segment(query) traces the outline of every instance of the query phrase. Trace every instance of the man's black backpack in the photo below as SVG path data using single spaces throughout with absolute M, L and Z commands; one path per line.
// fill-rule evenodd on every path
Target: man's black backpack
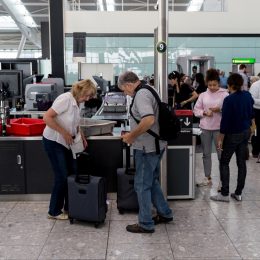
M 149 129 L 147 132 L 154 137 L 155 137 L 156 143 L 156 148 L 158 154 L 159 144 L 159 140 L 162 140 L 169 141 L 177 138 L 178 134 L 180 131 L 180 122 L 178 118 L 175 113 L 174 109 L 164 102 L 162 102 L 158 94 L 151 86 L 147 85 L 142 85 L 138 87 L 137 86 L 136 92 L 140 90 L 141 89 L 147 89 L 152 93 L 156 100 L 158 104 L 159 114 L 159 135 Z M 140 122 L 140 121 L 136 119 L 133 115 L 131 110 L 133 105 L 134 99 L 134 97 L 130 106 L 130 113 L 134 120 L 138 123 Z

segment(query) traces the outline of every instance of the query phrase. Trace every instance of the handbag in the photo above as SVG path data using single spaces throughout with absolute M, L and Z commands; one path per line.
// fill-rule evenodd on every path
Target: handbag
M 76 155 L 79 153 L 83 152 L 85 150 L 82 137 L 80 132 L 79 131 L 74 139 L 73 144 L 70 145 L 71 150 L 73 155 L 73 158 L 76 159 Z

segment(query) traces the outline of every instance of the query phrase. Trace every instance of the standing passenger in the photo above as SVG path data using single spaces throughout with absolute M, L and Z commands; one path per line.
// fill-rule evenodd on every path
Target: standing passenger
M 260 82 L 259 80 L 257 81 L 251 85 L 250 90 L 250 92 L 254 100 L 254 112 L 255 116 L 256 132 L 256 156 L 258 157 L 258 161 L 259 161 L 260 149 Z
M 154 233 L 154 225 L 161 223 L 166 223 L 173 220 L 172 210 L 169 207 L 164 197 L 159 183 L 160 163 L 165 148 L 166 142 L 160 141 L 160 153 L 157 155 L 155 143 L 155 138 L 145 131 L 150 129 L 154 132 L 158 134 L 159 130 L 158 117 L 158 104 L 152 93 L 147 89 L 140 89 L 142 84 L 137 75 L 132 72 L 128 71 L 120 75 L 118 82 L 119 87 L 125 94 L 133 97 L 133 103 L 131 106 L 131 111 L 134 117 L 141 122 L 137 123 L 131 116 L 130 121 L 130 132 L 122 136 L 123 142 L 133 145 L 136 170 L 134 182 L 134 186 L 138 199 L 139 207 L 138 224 L 127 225 L 126 229 L 128 232 L 139 233 Z M 152 203 L 157 210 L 157 216 L 152 217 Z
M 225 76 L 225 72 L 224 71 L 220 71 L 220 75 L 219 73 L 220 77 L 220 85 L 222 88 L 227 89 L 227 77 Z
M 73 84 L 71 92 L 67 92 L 57 97 L 52 106 L 44 115 L 44 120 L 46 124 L 43 134 L 43 144 L 52 166 L 54 173 L 54 185 L 52 190 L 48 214 L 48 218 L 63 220 L 68 219 L 67 210 L 68 212 L 67 176 L 74 173 L 75 175 L 75 163 L 70 146 L 73 142 L 73 137 L 75 137 L 79 131 L 80 113 L 79 104 L 88 100 L 96 94 L 96 88 L 91 80 L 82 80 Z M 85 147 L 87 144 L 83 134 L 81 134 Z
M 180 74 L 176 71 L 172 71 L 168 76 L 169 81 L 172 86 L 173 86 L 174 90 L 174 97 L 173 95 L 174 101 L 174 107 L 177 109 L 191 109 L 192 107 L 192 102 L 197 99 L 198 95 L 191 86 L 185 83 L 181 83 L 180 76 Z
M 220 81 L 218 72 L 214 69 L 209 69 L 206 74 L 206 80 L 208 87 L 207 91 L 200 94 L 194 108 L 194 112 L 195 116 L 200 118 L 200 123 L 199 125 L 202 131 L 201 136 L 200 134 L 203 153 L 203 161 L 205 178 L 202 182 L 197 184 L 197 186 L 205 186 L 213 184 L 211 178 L 212 162 L 211 156 L 212 150 L 212 142 L 214 141 L 216 149 L 217 147 L 217 137 L 219 133 L 221 116 L 221 111 L 224 98 L 228 96 L 228 92 L 224 89 L 220 87 Z M 220 151 L 217 151 L 218 158 L 220 161 Z
M 238 73 L 242 76 L 243 80 L 243 84 L 241 90 L 248 90 L 248 83 L 249 79 L 247 75 L 247 71 L 246 70 L 247 68 L 245 64 L 240 64 L 239 67 L 239 71 Z
M 222 150 L 220 162 L 220 173 L 222 185 L 221 193 L 210 197 L 211 200 L 229 202 L 229 187 L 230 173 L 229 164 L 232 156 L 235 152 L 238 171 L 237 184 L 235 192 L 231 194 L 231 197 L 238 201 L 242 201 L 242 191 L 244 187 L 247 172 L 246 161 L 246 157 L 248 141 L 251 133 L 250 127 L 253 116 L 253 107 L 254 101 L 251 95 L 248 91 L 242 91 L 243 79 L 241 75 L 235 73 L 230 76 L 227 81 L 230 94 L 229 96 L 225 98 L 222 109 L 222 116 L 220 128 L 220 133 L 218 137 L 218 150 Z

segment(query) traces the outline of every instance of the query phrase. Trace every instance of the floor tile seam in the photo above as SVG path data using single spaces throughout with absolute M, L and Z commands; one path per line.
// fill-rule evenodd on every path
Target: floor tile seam
M 4 223 L 4 220 L 8 213 L 6 212 L 7 213 L 2 213 L 3 215 L 2 216 L 2 220 L 1 218 L 0 224 Z
M 227 236 L 230 241 L 231 241 L 233 246 L 234 246 L 233 243 L 233 242 L 228 235 L 225 230 L 223 226 L 220 221 L 220 220 L 214 212 L 211 206 L 210 205 L 210 201 L 207 201 L 207 202 L 212 213 L 215 217 L 216 220 L 220 226 L 222 231 L 224 231 L 224 232 Z M 239 257 L 241 257 L 239 253 L 237 252 L 238 253 Z M 235 250 L 237 251 L 237 249 Z
M 74 234 L 89 233 L 87 234 L 92 233 L 102 233 L 106 234 L 110 232 L 108 231 L 98 231 L 84 230 L 80 230 L 74 231 L 68 230 L 70 231 L 65 231 L 51 232 L 48 233 L 52 234 L 66 234 L 71 233 L 69 234 Z
M 37 259 L 39 259 L 47 242 L 51 234 L 51 232 L 53 229 L 55 225 L 57 220 L 56 220 L 52 222 L 54 223 L 53 224 L 51 229 L 50 229 L 49 233 L 44 242 L 42 246 L 38 255 Z M 46 258 L 45 260 L 47 260 Z
M 226 235 L 233 247 L 236 252 L 241 259 L 243 259 L 243 258 L 240 254 L 237 248 L 232 240 L 226 231 L 224 227 L 220 221 L 220 219 L 216 217 L 217 220 L 219 224 L 222 228 L 223 231 Z M 213 213 L 215 216 L 214 212 Z
M 9 211 L 6 212 L 6 214 L 1 221 L 1 223 L 5 221 L 4 220 L 9 214 L 16 206 L 18 203 L 19 202 L 15 202 L 14 204 Z
M 165 228 L 168 239 L 171 251 L 173 258 L 174 259 L 175 259 L 174 252 L 170 238 L 168 230 L 166 227 L 166 223 L 165 226 L 164 224 Z M 174 219 L 173 221 L 175 221 Z
M 1 222 L 1 223 L 5 222 L 5 220 L 11 212 L 10 210 L 8 213 L 7 211 L 7 213 L 3 218 Z
M 109 240 L 110 236 L 110 228 L 111 222 L 110 224 L 111 220 L 108 220 L 108 232 L 107 239 L 106 248 L 105 259 L 107 259 L 108 255 Z M 112 211 L 112 204 L 111 206 L 111 213 Z
M 157 241 L 145 242 L 138 241 L 138 244 L 141 245 L 151 245 L 149 244 L 155 245 L 153 244 L 158 245 L 171 245 L 171 242 L 167 243 L 162 243 Z M 131 243 L 132 242 L 117 243 L 119 242 L 108 243 L 108 246 L 123 245 L 136 245 L 135 241 Z

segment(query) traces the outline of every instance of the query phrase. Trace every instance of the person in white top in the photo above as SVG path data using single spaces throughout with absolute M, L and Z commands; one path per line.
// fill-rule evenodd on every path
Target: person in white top
M 238 73 L 242 76 L 243 80 L 243 83 L 242 90 L 246 90 L 247 92 L 248 88 L 248 79 L 249 79 L 247 75 L 247 70 L 246 70 L 247 68 L 245 64 L 241 64 L 239 65 L 239 69 Z
M 253 104 L 254 109 L 254 113 L 256 128 L 256 153 L 259 153 L 255 155 L 258 157 L 258 161 L 260 161 L 260 80 L 258 80 L 251 85 L 250 90 L 249 90 L 254 100 L 254 106 Z
M 70 147 L 73 143 L 74 139 L 79 132 L 80 114 L 79 104 L 89 100 L 96 95 L 96 88 L 94 84 L 91 80 L 87 79 L 76 82 L 72 86 L 71 92 L 64 93 L 57 97 L 52 106 L 45 114 L 43 118 L 46 124 L 43 134 L 43 144 L 52 166 L 54 173 L 54 185 L 52 191 L 49 208 L 48 218 L 63 220 L 68 219 L 67 210 L 68 212 L 67 189 L 67 176 L 70 174 L 75 172 L 75 161 Z M 83 133 L 81 134 L 85 148 L 87 144 Z

